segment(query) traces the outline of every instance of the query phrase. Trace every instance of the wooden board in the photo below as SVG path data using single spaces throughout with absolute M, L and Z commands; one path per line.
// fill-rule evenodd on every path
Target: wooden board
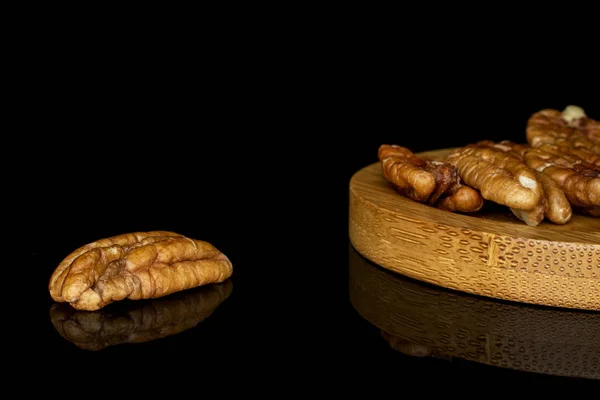
M 600 313 L 586 310 L 560 309 L 496 300 L 449 290 L 407 278 L 377 266 L 358 254 L 354 249 L 350 247 L 349 262 L 349 290 L 350 300 L 354 308 L 362 317 L 381 331 L 382 340 L 386 340 L 390 347 L 407 355 L 419 357 L 432 357 L 451 360 L 456 358 L 498 367 L 545 374 L 594 379 L 600 379 Z
M 349 231 L 351 243 L 362 255 L 381 266 L 413 278 L 452 289 L 505 300 L 559 307 L 600 310 L 600 218 L 575 214 L 566 225 L 558 225 L 545 221 L 533 228 L 516 218 L 507 207 L 488 201 L 480 212 L 468 215 L 444 211 L 409 199 L 399 194 L 383 176 L 379 163 L 374 163 L 356 172 L 350 180 Z M 443 149 L 417 154 L 426 159 L 441 159 L 453 149 Z

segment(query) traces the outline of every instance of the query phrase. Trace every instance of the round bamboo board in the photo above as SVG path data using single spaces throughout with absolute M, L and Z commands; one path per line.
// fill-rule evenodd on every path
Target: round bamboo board
M 367 321 L 378 328 L 390 347 L 407 355 L 418 357 L 432 357 L 450 360 L 459 359 L 505 368 L 543 374 L 592 379 L 600 379 L 600 337 L 597 332 L 600 325 L 600 313 L 584 310 L 560 309 L 502 301 L 453 291 L 406 278 L 377 266 L 358 254 L 354 249 L 350 248 L 349 261 L 349 290 L 350 300 L 355 310 Z
M 413 278 L 455 290 L 506 300 L 557 307 L 600 310 L 600 218 L 575 214 L 566 225 L 557 225 L 545 220 L 539 226 L 531 227 L 516 218 L 507 207 L 487 201 L 483 209 L 474 214 L 451 213 L 409 199 L 399 194 L 383 176 L 379 163 L 374 163 L 356 172 L 350 180 L 349 219 L 349 234 L 352 245 L 365 257 L 383 267 Z M 421 153 L 417 156 L 433 160 L 442 160 L 452 149 L 443 149 Z

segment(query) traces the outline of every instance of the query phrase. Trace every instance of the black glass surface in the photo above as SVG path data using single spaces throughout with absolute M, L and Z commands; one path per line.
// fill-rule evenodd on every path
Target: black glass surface
M 350 248 L 350 297 L 352 305 L 361 316 L 380 331 L 382 339 L 393 349 L 409 357 L 444 360 L 448 369 L 453 364 L 469 363 L 471 368 L 487 369 L 483 366 L 493 366 L 486 371 L 493 374 L 502 369 L 525 372 L 522 376 L 532 379 L 551 376 L 600 380 L 600 343 L 597 336 L 600 326 L 600 314 L 596 312 L 560 309 L 522 304 L 469 295 L 411 279 L 376 265 Z
M 5 341 L 6 351 L 17 355 L 7 365 L 18 376 L 32 377 L 30 391 L 43 379 L 50 394 L 79 397 L 89 393 L 111 398 L 125 387 L 129 397 L 204 396 L 209 388 L 222 396 L 233 392 L 325 394 L 354 393 L 358 387 L 403 391 L 407 388 L 453 388 L 473 385 L 531 383 L 597 384 L 600 325 L 598 313 L 543 308 L 466 295 L 414 281 L 378 267 L 348 248 L 348 185 L 356 170 L 377 161 L 377 147 L 384 143 L 401 144 L 416 152 L 464 145 L 481 139 L 523 141 L 526 119 L 536 110 L 578 104 L 598 118 L 597 97 L 583 84 L 564 85 L 561 93 L 547 82 L 557 82 L 551 72 L 541 78 L 536 64 L 520 57 L 511 65 L 499 65 L 496 51 L 483 58 L 479 44 L 468 61 L 428 50 L 397 62 L 355 54 L 353 41 L 346 59 L 329 64 L 319 61 L 306 67 L 277 58 L 275 64 L 221 49 L 236 59 L 205 57 L 211 72 L 180 71 L 181 63 L 173 63 L 174 72 L 151 71 L 148 62 L 131 77 L 91 74 L 46 76 L 56 87 L 45 88 L 42 111 L 27 116 L 41 122 L 35 139 L 22 134 L 24 154 L 12 167 L 26 170 L 15 191 L 22 213 L 6 207 L 6 218 L 16 218 L 22 231 L 9 233 L 15 239 L 6 253 L 18 256 L 18 261 L 4 266 L 18 277 L 5 280 L 8 317 L 2 328 L 18 339 Z M 178 293 L 160 299 L 118 302 L 95 312 L 79 312 L 51 301 L 47 280 L 63 258 L 82 245 L 113 235 L 148 230 L 168 230 L 211 243 L 231 259 L 234 273 L 227 282 Z M 397 43 L 381 49 L 381 55 L 398 55 Z M 64 92 L 63 81 L 78 87 L 78 92 Z
M 385 380 L 390 387 L 396 375 L 415 381 L 464 379 L 465 374 L 481 383 L 501 379 L 509 382 L 591 384 L 600 380 L 600 313 L 535 306 L 470 295 L 417 281 L 375 265 L 347 244 L 347 257 L 341 256 L 335 269 L 340 272 L 340 287 L 317 282 L 294 283 L 289 273 L 280 280 L 244 279 L 253 267 L 240 264 L 240 272 L 224 282 L 176 293 L 159 299 L 117 302 L 93 312 L 79 311 L 64 303 L 55 303 L 49 299 L 37 308 L 36 331 L 24 332 L 33 341 L 28 346 L 45 376 L 60 376 L 66 368 L 74 376 L 84 376 L 90 371 L 100 371 L 131 364 L 130 376 L 143 377 L 146 365 L 159 372 L 165 379 L 200 374 L 207 379 L 245 381 L 266 374 L 284 382 L 296 382 L 305 364 L 311 363 L 306 385 L 336 382 L 342 378 Z M 328 265 L 307 264 L 305 273 L 317 274 Z M 338 372 L 338 378 L 329 377 L 330 369 Z

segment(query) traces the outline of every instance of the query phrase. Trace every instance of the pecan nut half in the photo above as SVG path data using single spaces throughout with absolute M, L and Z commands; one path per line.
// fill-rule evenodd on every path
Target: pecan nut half
M 102 239 L 83 246 L 69 254 L 57 267 L 51 276 L 48 288 L 52 299 L 57 302 L 67 302 L 75 309 L 92 311 L 97 310 L 115 301 L 126 299 L 136 300 L 162 297 L 172 293 L 208 284 L 222 282 L 232 275 L 232 264 L 226 256 L 208 242 L 192 239 L 173 232 L 161 231 L 125 233 L 124 234 Z
M 523 210 L 511 208 L 513 214 L 531 226 L 536 226 L 545 218 L 557 224 L 565 224 L 571 219 L 572 213 L 572 208 L 565 194 L 559 185 L 549 177 L 542 173 L 532 169 L 536 179 L 541 186 L 542 191 L 542 195 L 537 205 L 531 210 Z M 523 162 L 526 154 L 531 150 L 530 146 L 505 140 L 497 143 L 488 140 L 484 140 L 476 143 L 473 147 L 487 148 L 491 151 L 499 151 L 516 160 Z
M 535 148 L 545 145 L 553 145 L 569 152 L 588 163 L 600 166 L 600 122 L 587 117 L 583 109 L 573 105 L 566 107 L 562 112 L 552 109 L 546 109 L 536 112 L 528 119 L 526 129 L 526 137 L 529 144 Z
M 533 171 L 520 160 L 500 150 L 493 149 L 486 145 L 471 144 L 455 150 L 446 157 L 445 161 L 457 167 L 461 178 L 468 185 L 479 190 L 483 198 L 518 210 L 532 210 L 539 204 L 542 194 L 542 189 Z
M 472 213 L 480 210 L 485 202 L 477 190 L 463 184 L 458 174 L 458 170 L 452 165 L 441 161 L 426 160 L 416 156 L 408 149 L 402 146 L 383 144 L 378 148 L 378 155 L 382 168 L 383 175 L 399 193 L 415 201 L 428 204 L 447 211 L 456 212 Z
M 592 215 L 594 209 L 600 207 L 600 166 L 587 162 L 576 154 L 568 149 L 556 145 L 544 144 L 529 150 L 524 154 L 524 161 L 532 168 L 551 178 L 564 192 L 567 198 L 573 207 L 590 210 Z

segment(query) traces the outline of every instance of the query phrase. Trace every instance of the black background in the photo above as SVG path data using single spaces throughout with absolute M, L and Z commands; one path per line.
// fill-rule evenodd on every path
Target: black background
M 389 351 L 376 330 L 354 312 L 347 299 L 348 185 L 353 172 L 375 161 L 378 145 L 391 142 L 419 151 L 463 145 L 480 139 L 524 141 L 526 118 L 541 108 L 563 108 L 570 103 L 582 106 L 591 117 L 600 116 L 595 74 L 583 60 L 594 50 L 581 41 L 565 53 L 557 43 L 548 43 L 542 36 L 510 37 L 505 33 L 477 39 L 472 30 L 456 26 L 435 32 L 393 24 L 370 28 L 358 23 L 316 34 L 313 25 L 300 23 L 290 33 L 283 24 L 275 26 L 221 24 L 219 30 L 196 32 L 186 25 L 164 37 L 158 29 L 107 40 L 101 34 L 78 41 L 72 31 L 56 36 L 38 35 L 34 43 L 34 62 L 23 66 L 29 77 L 24 97 L 37 111 L 23 119 L 20 138 L 26 151 L 21 159 L 27 178 L 17 180 L 22 226 L 26 226 L 25 264 L 30 294 L 20 300 L 29 310 L 26 321 L 35 327 L 20 330 L 27 344 L 21 348 L 32 363 L 19 364 L 25 371 L 32 367 L 43 376 L 119 370 L 144 378 L 146 369 L 173 379 L 232 380 L 263 390 L 276 380 L 301 388 L 368 376 L 392 384 L 400 373 L 410 380 L 449 379 L 472 375 L 481 380 L 542 378 L 490 368 L 437 361 L 417 362 Z M 170 230 L 213 243 L 233 260 L 233 295 L 197 328 L 160 342 L 105 350 L 94 354 L 80 352 L 57 334 L 49 320 L 48 278 L 61 259 L 81 245 L 111 235 L 144 230 Z M 342 378 L 333 378 L 332 371 L 340 371 Z

